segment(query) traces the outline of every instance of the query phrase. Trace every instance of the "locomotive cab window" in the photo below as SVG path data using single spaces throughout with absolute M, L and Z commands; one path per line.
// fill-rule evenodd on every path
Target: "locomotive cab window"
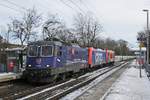
M 57 50 L 57 56 L 62 56 L 62 47 L 58 47 Z
M 52 54 L 52 46 L 42 46 L 42 56 L 51 56 Z
M 28 55 L 31 56 L 37 56 L 37 46 L 29 46 L 28 51 Z

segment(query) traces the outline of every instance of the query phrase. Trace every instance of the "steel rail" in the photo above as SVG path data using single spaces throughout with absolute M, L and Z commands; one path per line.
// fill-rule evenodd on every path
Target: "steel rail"
M 72 79 L 71 81 L 68 81 L 62 84 L 52 87 L 48 88 L 33 94 L 31 94 L 22 98 L 19 98 L 22 100 L 34 98 L 35 100 L 35 98 L 38 99 L 38 97 L 41 98 L 39 97 L 45 95 L 43 94 L 47 92 L 50 93 L 58 89 L 64 88 L 65 87 L 69 87 L 67 86 L 71 87 L 76 86 L 77 87 L 81 87 L 85 85 L 91 81 L 104 74 L 108 72 L 114 68 L 115 68 L 121 65 L 123 63 L 120 64 L 115 66 L 107 69 L 108 68 L 106 68 L 100 71 L 102 72 L 96 76 L 92 76 L 94 77 L 89 79 L 84 79 L 89 81 L 85 82 L 82 82 L 85 80 L 82 80 L 86 77 L 80 77 L 76 79 Z M 67 92 L 60 93 L 59 95 L 59 93 L 56 95 L 51 97 L 50 100 L 52 99 L 56 99 L 61 97 L 70 92 L 71 91 L 75 90 L 75 87 L 71 89 L 66 91 Z

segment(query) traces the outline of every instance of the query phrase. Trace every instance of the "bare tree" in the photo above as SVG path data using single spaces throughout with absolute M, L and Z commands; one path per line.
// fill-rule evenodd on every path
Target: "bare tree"
M 20 18 L 16 18 L 12 19 L 12 22 L 8 25 L 10 29 L 11 27 L 11 31 L 14 35 L 12 36 L 16 39 L 19 39 L 21 43 L 21 45 L 24 45 L 25 42 L 29 43 L 28 42 L 31 38 L 31 36 L 36 35 L 36 33 L 35 29 L 39 27 L 40 26 L 41 16 L 41 15 L 37 13 L 37 12 L 34 8 L 32 9 L 27 10 L 27 12 L 25 12 L 22 16 L 22 18 L 18 19 Z
M 47 38 L 48 36 L 49 40 L 53 40 L 54 38 L 58 38 L 58 34 L 63 32 L 65 26 L 56 15 L 49 15 L 49 16 L 48 20 L 44 23 L 43 28 L 43 32 L 44 36 L 43 34 L 43 40 L 46 36 Z
M 2 42 L 2 40 L 6 40 L 5 42 L 7 42 L 7 30 L 5 26 L 0 26 L 0 32 L 1 32 L 1 35 L 3 38 L 1 38 L 1 42 Z M 3 42 L 4 42 L 4 41 Z
M 64 42 L 69 44 L 74 43 L 78 44 L 76 35 L 74 34 L 76 34 L 73 29 L 69 29 L 65 28 L 64 29 L 61 33 L 62 34 L 58 34 L 59 39 L 60 39 Z
M 102 30 L 102 26 L 101 25 L 97 19 L 90 15 L 90 13 L 87 13 L 87 15 L 78 14 L 75 18 L 74 22 L 75 28 L 79 36 L 80 40 L 84 47 L 85 46 L 92 46 L 94 43 L 98 35 Z
M 58 32 L 57 36 L 61 41 L 68 43 L 66 42 L 69 42 L 70 38 L 69 37 L 71 36 L 71 32 L 67 29 L 64 27 L 59 31 L 59 34 Z
M 56 15 L 49 15 L 49 16 L 48 20 L 44 23 L 43 28 L 43 32 L 44 36 L 43 34 L 43 40 L 46 36 L 47 38 L 47 39 L 52 41 L 56 40 L 67 43 L 71 43 L 72 41 L 73 39 L 74 41 L 74 35 L 72 31 L 72 29 L 68 29 L 63 21 Z
M 141 31 L 137 32 L 137 37 L 146 37 L 146 32 L 144 31 Z
M 114 40 L 110 38 L 106 38 L 108 39 L 105 39 L 105 48 L 112 50 L 114 50 L 115 49 L 117 45 L 117 41 Z
M 146 40 L 147 36 L 146 33 L 148 33 L 146 30 L 145 31 L 141 31 L 137 32 L 137 41 L 143 42 L 146 47 L 146 42 L 147 44 Z
M 37 10 L 33 8 L 34 9 L 30 9 L 24 14 L 23 21 L 24 19 L 24 24 L 27 36 L 27 43 L 30 39 L 30 37 L 36 35 L 36 33 L 37 33 L 34 29 L 40 26 L 42 18 L 40 13 L 39 15 L 37 11 Z
M 120 39 L 119 41 L 118 39 L 118 46 L 120 50 L 120 55 L 127 55 L 127 53 L 129 50 L 127 46 L 128 42 L 124 40 Z
M 107 48 L 109 50 L 114 50 L 116 55 L 123 55 L 132 54 L 132 53 L 129 49 L 127 45 L 128 45 L 128 42 L 124 40 L 120 39 L 121 40 L 116 41 L 110 38 L 102 39 L 104 38 L 97 38 L 95 44 L 93 45 L 95 48 L 99 48 L 106 49 Z
M 81 14 L 77 14 L 79 15 L 75 16 L 74 25 L 75 25 L 75 29 L 79 39 L 77 40 L 82 43 L 79 43 L 84 46 L 86 45 L 86 41 L 87 37 L 85 31 L 86 21 L 87 20 L 83 18 L 85 17 Z
M 93 46 L 93 47 L 98 48 L 103 48 L 101 49 L 105 48 L 105 40 L 103 38 L 99 37 L 97 38 L 96 38 L 95 42 Z
M 7 23 L 8 30 L 7 28 L 6 37 L 7 43 L 9 43 L 11 30 L 11 26 L 8 24 Z
M 3 38 L 0 34 L 0 43 L 4 42 L 3 41 Z

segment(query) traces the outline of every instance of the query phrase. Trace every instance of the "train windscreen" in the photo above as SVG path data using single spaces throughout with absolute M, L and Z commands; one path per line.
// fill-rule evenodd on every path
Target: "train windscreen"
M 28 49 L 28 55 L 31 56 L 37 56 L 38 54 L 38 47 L 36 46 L 29 46 Z
M 52 46 L 42 46 L 42 56 L 52 56 Z

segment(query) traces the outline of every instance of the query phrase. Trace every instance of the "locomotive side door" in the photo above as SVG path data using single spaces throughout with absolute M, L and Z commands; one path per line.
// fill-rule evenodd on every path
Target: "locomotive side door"
M 60 46 L 55 45 L 54 55 L 55 57 L 55 61 L 56 67 L 62 67 L 63 66 L 65 61 L 65 57 L 63 55 L 63 48 L 64 47 Z

